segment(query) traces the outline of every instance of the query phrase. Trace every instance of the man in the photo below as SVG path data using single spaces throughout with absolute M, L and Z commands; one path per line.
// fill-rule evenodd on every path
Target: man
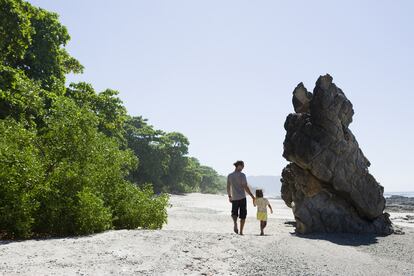
M 243 235 L 243 230 L 247 213 L 246 191 L 250 195 L 252 199 L 254 205 L 255 198 L 251 192 L 247 184 L 246 176 L 242 171 L 244 167 L 244 161 L 237 161 L 234 163 L 235 171 L 229 174 L 227 180 L 227 191 L 230 203 L 232 204 L 232 210 L 231 212 L 234 224 L 234 232 L 238 235 L 237 220 L 238 216 L 240 219 L 240 235 Z

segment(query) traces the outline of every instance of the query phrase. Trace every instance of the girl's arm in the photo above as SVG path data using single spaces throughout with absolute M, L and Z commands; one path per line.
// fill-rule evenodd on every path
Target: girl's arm
M 272 215 L 273 213 L 272 207 L 269 202 L 268 206 L 271 212 Z

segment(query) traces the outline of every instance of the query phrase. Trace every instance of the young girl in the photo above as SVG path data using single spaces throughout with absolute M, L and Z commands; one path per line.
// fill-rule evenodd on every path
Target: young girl
M 261 229 L 260 235 L 263 236 L 264 234 L 264 228 L 266 227 L 267 223 L 267 205 L 273 215 L 273 211 L 271 206 L 269 202 L 266 198 L 263 198 L 263 192 L 261 189 L 257 189 L 259 190 L 256 190 L 256 197 L 255 204 L 257 207 L 257 219 L 260 220 L 260 231 Z

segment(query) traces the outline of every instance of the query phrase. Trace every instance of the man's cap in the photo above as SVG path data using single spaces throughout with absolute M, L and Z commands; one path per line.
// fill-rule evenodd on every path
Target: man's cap
M 239 160 L 237 161 L 233 164 L 233 165 L 237 167 L 237 166 L 241 165 L 244 166 L 244 162 L 240 160 Z

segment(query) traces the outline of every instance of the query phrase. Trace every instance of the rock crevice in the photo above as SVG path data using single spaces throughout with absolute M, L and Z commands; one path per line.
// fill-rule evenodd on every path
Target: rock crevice
M 385 201 L 383 194 L 383 188 L 368 171 L 370 163 L 361 150 L 355 137 L 349 128 L 353 118 L 354 112 L 352 104 L 347 98 L 341 89 L 334 84 L 330 75 L 320 76 L 312 93 L 301 83 L 294 89 L 292 103 L 296 112 L 288 115 L 285 124 L 286 133 L 283 156 L 291 163 L 285 167 L 282 173 L 282 197 L 287 205 L 292 208 L 297 224 L 297 231 L 301 233 L 320 232 L 341 232 L 391 234 L 393 230 L 388 214 L 384 213 Z

